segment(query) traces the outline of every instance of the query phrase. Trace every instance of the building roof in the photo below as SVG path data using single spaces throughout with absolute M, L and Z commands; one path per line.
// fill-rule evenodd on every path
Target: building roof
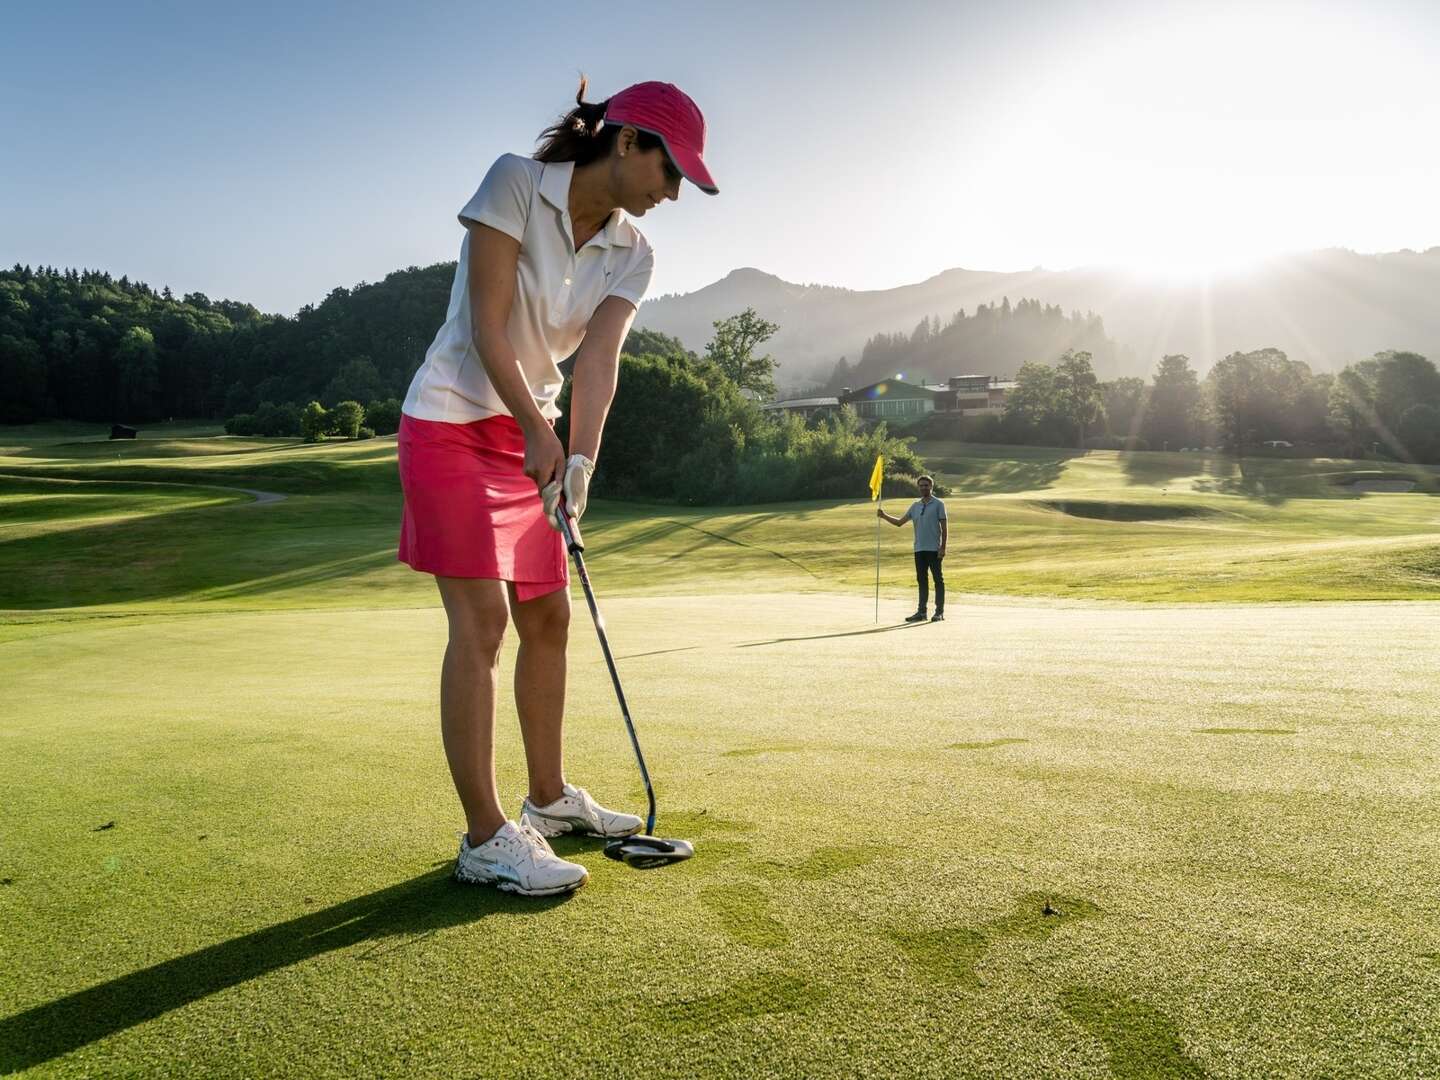
M 761 409 L 800 408 L 811 408 L 829 406 L 838 406 L 839 402 L 838 397 L 830 396 L 828 397 L 818 397 L 795 399 L 766 403 Z
M 910 383 L 901 379 L 892 378 L 862 387 L 842 396 L 841 401 L 871 400 L 887 397 L 921 398 L 931 396 L 938 392 L 934 389 L 923 385 Z
M 964 387 L 955 388 L 942 384 L 927 384 L 925 388 L 938 393 L 953 393 L 965 394 L 978 393 L 985 390 L 998 389 L 1011 389 L 1018 385 L 1015 381 L 991 381 L 984 386 Z

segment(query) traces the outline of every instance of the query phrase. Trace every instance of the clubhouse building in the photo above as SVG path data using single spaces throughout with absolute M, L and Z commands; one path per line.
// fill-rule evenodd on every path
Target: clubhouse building
M 800 415 L 806 419 L 849 405 L 864 419 L 916 419 L 934 413 L 958 416 L 1000 415 L 1004 410 L 1006 395 L 1017 384 L 989 375 L 960 375 L 951 377 L 946 384 L 936 385 L 911 383 L 898 376 L 854 390 L 846 388 L 836 397 L 815 397 L 776 402 L 762 406 L 768 411 L 780 411 Z

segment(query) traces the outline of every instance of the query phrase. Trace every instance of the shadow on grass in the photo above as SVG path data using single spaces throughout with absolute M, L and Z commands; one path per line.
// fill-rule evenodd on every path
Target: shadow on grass
M 926 466 L 936 474 L 950 496 L 1016 493 L 1051 487 L 1060 479 L 1069 459 L 1082 455 L 1080 451 L 1057 450 L 1053 457 L 1037 460 L 927 459 Z
M 776 550 L 735 538 L 734 536 L 711 531 L 692 524 L 667 519 L 670 523 L 697 533 L 705 538 L 693 544 L 689 549 L 673 554 L 670 558 L 680 558 L 702 548 L 713 540 L 719 541 L 773 556 L 792 565 L 807 574 L 818 579 L 820 576 L 797 560 Z M 753 515 L 733 528 L 732 533 L 738 533 L 779 516 L 773 513 Z
M 8 455 L 17 458 L 42 460 L 107 461 L 117 458 L 150 459 L 212 457 L 230 457 L 238 455 L 259 454 L 315 445 L 301 441 L 283 442 L 278 440 L 261 445 L 244 445 L 234 446 L 217 443 L 197 450 L 195 443 L 201 440 L 181 438 L 131 442 L 127 441 L 93 440 L 57 443 L 29 448 Z
M 1214 477 L 1195 482 L 1194 489 L 1199 492 L 1239 496 L 1262 502 L 1270 506 L 1280 506 L 1296 495 L 1294 477 L 1285 478 L 1275 475 L 1272 470 L 1247 459 L 1225 455 L 1212 459 L 1207 464 L 1207 471 Z
M 1119 453 L 1119 461 L 1127 484 L 1164 487 L 1180 478 L 1212 471 L 1212 467 L 1217 459 L 1210 455 L 1182 455 L 1177 452 L 1148 452 L 1137 451 Z
M 255 508 L 249 498 L 212 506 L 194 506 L 117 520 L 96 519 L 9 540 L 0 537 L 0 607 L 20 609 L 85 606 L 106 603 L 150 601 L 184 595 L 202 599 L 252 597 L 386 568 L 396 561 L 394 538 L 399 536 L 399 500 L 335 500 L 326 505 L 307 505 L 311 500 L 291 499 Z M 95 485 L 103 493 L 110 485 Z
M 447 867 L 342 903 L 111 980 L 0 1020 L 0 1074 L 29 1069 L 246 981 L 341 948 L 469 924 L 496 913 L 540 914 L 570 898 L 532 899 L 451 883 Z M 356 958 L 368 959 L 374 949 Z
M 867 635 L 902 630 L 912 630 L 928 624 L 922 623 L 903 624 L 898 624 L 857 631 L 850 631 L 828 634 L 779 638 L 762 641 L 737 644 L 735 648 L 746 648 L 764 646 L 791 642 L 821 640 L 825 639 Z
M 33 466 L 21 465 L 11 467 L 26 477 L 69 481 L 163 483 L 254 488 L 296 494 L 370 493 L 399 495 L 401 488 L 393 451 L 376 448 L 347 456 L 310 454 L 280 460 L 252 459 L 245 453 L 206 455 L 203 464 L 197 464 L 194 457 L 173 456 L 174 465 L 165 460 L 86 458 L 69 463 L 57 458 Z M 271 450 L 306 451 L 315 447 L 297 443 Z
M 664 556 L 667 562 L 682 559 L 718 542 L 749 550 L 762 555 L 770 555 L 815 578 L 820 576 L 795 558 L 763 545 L 736 538 L 738 534 L 778 518 L 792 519 L 795 514 L 776 511 L 751 514 L 738 521 L 726 520 L 727 531 L 722 532 L 702 527 L 714 518 L 730 519 L 734 515 L 720 514 L 697 518 L 698 524 L 665 517 L 620 539 L 608 540 L 610 530 L 630 523 L 618 520 L 598 522 L 588 535 L 605 540 L 589 561 L 593 562 L 623 554 L 628 550 L 645 547 L 663 539 L 674 538 L 676 543 L 684 545 Z

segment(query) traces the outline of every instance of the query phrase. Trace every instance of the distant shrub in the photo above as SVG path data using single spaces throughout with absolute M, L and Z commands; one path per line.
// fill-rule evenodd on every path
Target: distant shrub
M 361 426 L 358 431 L 356 438 L 359 440 L 365 440 L 374 438 L 376 434 L 374 430 L 367 426 Z
M 621 356 L 618 390 L 608 419 L 594 486 L 596 494 L 676 500 L 687 506 L 864 497 L 877 452 L 886 456 L 886 492 L 913 494 L 915 477 L 924 472 L 923 464 L 907 443 L 889 436 L 884 423 L 867 429 L 851 409 L 844 409 L 810 426 L 797 416 L 777 417 L 762 411 L 714 366 L 677 352 L 667 355 Z M 563 440 L 569 437 L 566 419 L 556 427 Z M 568 418 L 569 383 L 560 404 Z
M 358 435 L 359 428 L 365 418 L 364 407 L 354 400 L 340 401 L 331 412 L 331 424 L 330 433 L 344 438 L 355 439 Z
M 308 443 L 323 441 L 330 430 L 332 421 L 329 412 L 317 401 L 311 401 L 304 409 L 302 413 L 302 426 L 304 441 Z
M 227 419 L 224 426 L 227 434 L 246 436 L 299 437 L 303 432 L 302 414 L 298 406 L 292 403 L 278 405 L 265 400 L 254 413 L 239 413 Z
M 277 405 L 270 402 L 263 402 L 254 414 L 256 430 L 255 434 L 274 437 L 299 437 L 303 432 L 301 412 L 298 406 L 292 403 Z
M 255 419 L 253 415 L 248 413 L 240 413 L 225 420 L 224 427 L 226 434 L 240 436 L 251 436 L 257 433 L 255 429 Z
M 397 433 L 399 429 L 402 405 L 398 399 L 391 398 L 383 400 L 374 400 L 365 406 L 365 420 L 367 425 L 372 428 L 377 435 L 388 435 Z

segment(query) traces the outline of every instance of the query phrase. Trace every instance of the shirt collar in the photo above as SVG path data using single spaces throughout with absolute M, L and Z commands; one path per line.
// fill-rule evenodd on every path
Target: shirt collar
M 565 216 L 568 224 L 568 198 L 575 165 L 573 161 L 544 163 L 539 188 L 541 196 Z M 633 247 L 633 229 L 629 227 L 623 210 L 616 209 L 602 228 L 589 243 L 598 246 Z M 573 225 L 570 230 L 573 237 Z
M 574 168 L 574 161 L 544 163 L 539 188 L 542 196 L 563 214 L 568 212 L 568 196 Z

